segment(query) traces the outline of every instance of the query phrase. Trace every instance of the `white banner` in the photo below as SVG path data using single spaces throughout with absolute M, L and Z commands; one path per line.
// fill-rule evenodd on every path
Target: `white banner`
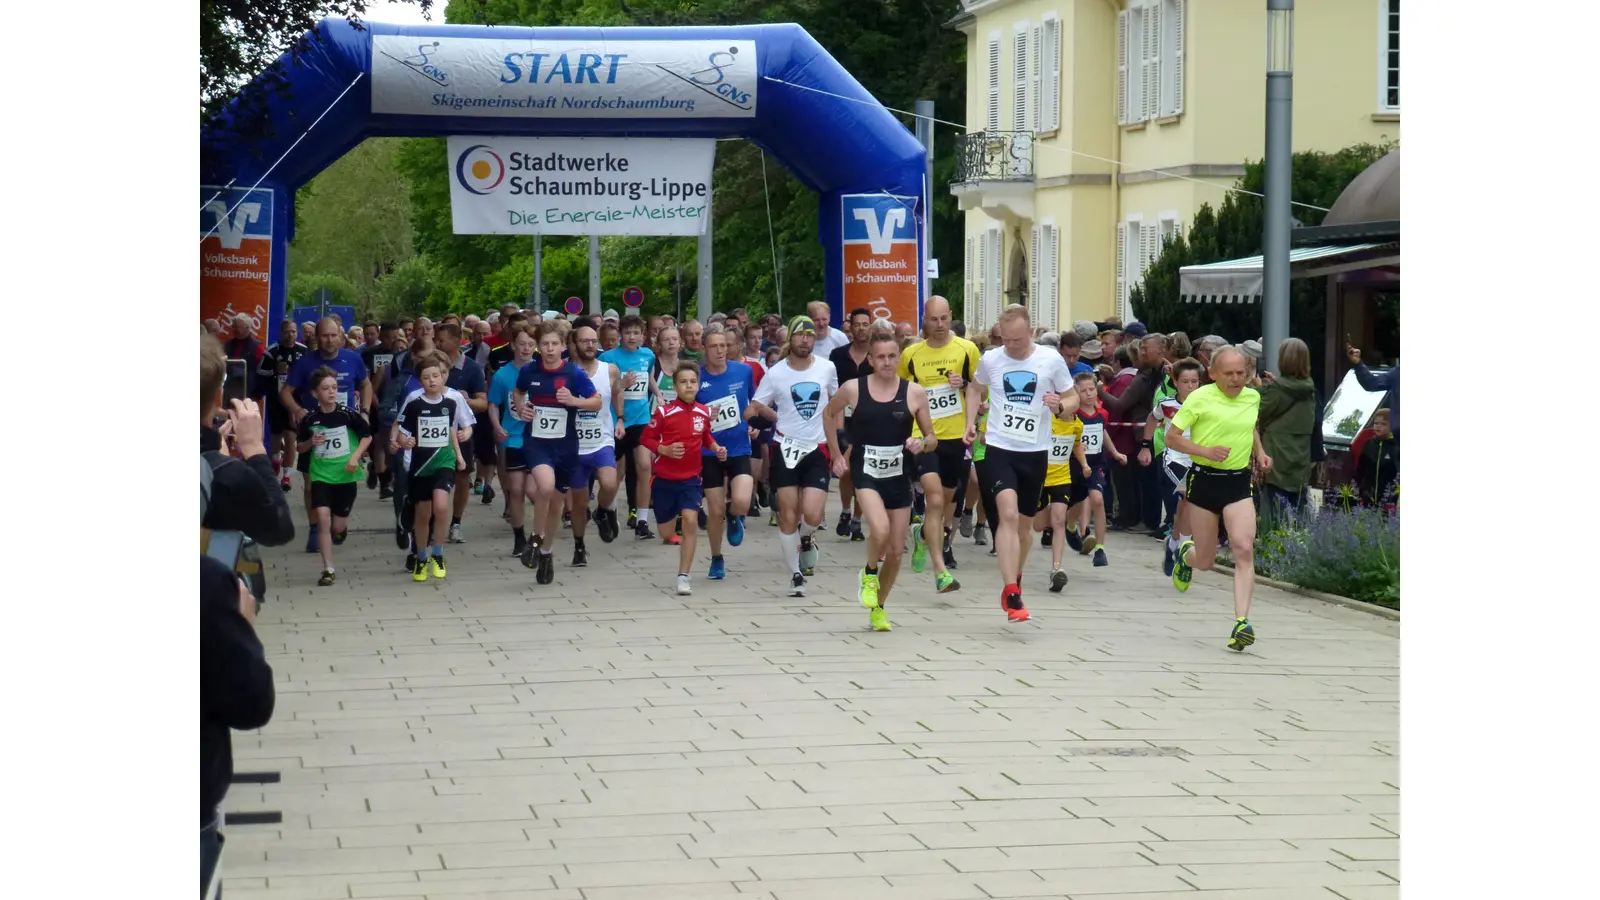
M 382 114 L 494 117 L 668 119 L 697 118 L 747 118 L 755 116 L 757 93 L 756 44 L 752 41 L 671 40 L 646 41 L 530 40 L 374 35 L 372 59 L 372 112 Z
M 452 136 L 447 139 L 453 228 L 455 234 L 640 235 L 698 235 L 703 231 L 711 199 L 715 140 L 701 139 Z

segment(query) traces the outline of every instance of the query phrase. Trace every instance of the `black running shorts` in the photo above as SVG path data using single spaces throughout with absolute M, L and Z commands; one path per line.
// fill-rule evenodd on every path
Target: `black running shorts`
M 736 476 L 749 476 L 751 472 L 751 460 L 750 456 L 729 456 L 726 461 L 720 461 L 714 456 L 702 456 L 702 489 L 706 491 L 726 488 Z
M 346 518 L 350 515 L 357 497 L 357 484 L 353 482 L 347 483 L 330 483 L 313 481 L 311 485 L 312 508 L 329 508 L 333 517 Z
M 1037 512 L 1042 488 L 1048 466 L 1049 450 L 1021 452 L 1007 450 L 990 445 L 986 450 L 985 459 L 989 486 L 996 498 L 1003 491 L 1010 490 L 1015 492 L 1018 511 L 1021 515 L 1031 517 Z
M 954 489 L 958 484 L 963 473 L 969 464 L 966 458 L 966 446 L 962 440 L 951 440 L 938 443 L 934 451 L 916 455 L 917 475 L 919 481 L 926 476 L 937 474 L 943 487 L 947 489 Z
M 1228 506 L 1236 502 L 1252 500 L 1253 492 L 1250 469 L 1220 470 L 1194 464 L 1190 470 L 1184 497 L 1192 505 L 1218 515 Z
M 773 454 L 770 469 L 770 480 L 773 487 L 779 489 L 789 487 L 812 488 L 825 491 L 829 489 L 831 478 L 828 456 L 824 448 L 819 447 L 802 458 L 793 469 L 785 465 L 781 454 Z

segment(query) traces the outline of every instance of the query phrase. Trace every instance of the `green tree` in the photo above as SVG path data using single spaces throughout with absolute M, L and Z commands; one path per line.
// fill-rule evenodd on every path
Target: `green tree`
M 440 296 L 447 299 L 450 295 L 448 285 L 427 258 L 415 257 L 400 264 L 377 283 L 374 313 L 380 320 L 393 321 L 404 316 L 414 316 L 426 311 L 433 316 L 450 310 L 439 310 L 437 306 Z
M 296 193 L 297 227 L 289 251 L 289 270 L 338 273 L 356 288 L 358 312 L 364 316 L 372 314 L 377 296 L 377 280 L 414 255 L 408 182 L 393 162 L 402 141 L 390 138 L 364 141 Z
M 1193 340 L 1206 334 L 1218 334 L 1240 342 L 1261 335 L 1260 303 L 1218 304 L 1184 302 L 1180 296 L 1179 270 L 1185 266 L 1260 255 L 1264 216 L 1262 198 L 1249 193 L 1228 192 L 1219 211 L 1204 203 L 1185 232 L 1164 244 L 1160 254 L 1130 294 L 1136 318 L 1155 332 L 1185 331 Z M 1395 142 L 1357 144 L 1332 153 L 1308 152 L 1293 154 L 1291 200 L 1315 207 L 1331 207 L 1345 187 L 1368 166 L 1398 146 Z M 1320 375 L 1324 365 L 1326 277 L 1296 279 L 1291 282 L 1290 333 L 1304 340 L 1311 350 L 1313 375 Z M 1246 163 L 1246 172 L 1235 187 L 1257 193 L 1263 191 L 1265 168 L 1260 160 Z M 1320 225 L 1325 212 L 1305 206 L 1295 206 L 1293 214 L 1304 225 Z
M 288 307 L 313 306 L 318 305 L 317 292 L 325 287 L 330 293 L 329 304 L 355 306 L 358 294 L 354 285 L 346 278 L 336 273 L 303 273 L 290 278 L 287 287 Z

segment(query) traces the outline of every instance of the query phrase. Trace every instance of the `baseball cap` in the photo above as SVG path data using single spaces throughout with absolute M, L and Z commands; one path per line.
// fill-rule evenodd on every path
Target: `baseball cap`
M 1123 333 L 1129 337 L 1140 338 L 1147 335 L 1147 328 L 1141 323 L 1136 321 L 1130 323 L 1123 329 Z
M 1074 321 L 1074 326 L 1073 330 L 1085 341 L 1097 339 L 1098 335 L 1098 329 L 1094 322 L 1086 320 Z
M 618 321 L 620 318 L 616 310 L 612 309 L 607 309 L 603 312 L 602 321 Z
M 816 334 L 816 328 L 812 319 L 808 316 L 803 314 L 793 317 L 788 324 L 788 331 L 791 338 L 799 334 Z
M 1238 348 L 1247 356 L 1253 359 L 1259 360 L 1263 354 L 1263 348 L 1260 342 L 1255 340 L 1248 340 L 1241 343 Z

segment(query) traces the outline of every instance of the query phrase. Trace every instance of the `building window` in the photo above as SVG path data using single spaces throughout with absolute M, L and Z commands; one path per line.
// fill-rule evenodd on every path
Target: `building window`
M 1027 23 L 1020 23 L 1015 27 L 1013 66 L 1013 105 L 1012 130 L 1016 132 L 1031 131 L 1029 111 L 1029 68 L 1028 63 L 1029 31 Z
M 1159 63 L 1160 83 L 1159 115 L 1164 118 L 1180 115 L 1183 110 L 1184 58 L 1184 0 L 1162 0 L 1159 23 L 1160 35 Z
M 1001 97 L 1001 41 L 999 32 L 995 32 L 990 35 L 988 43 L 988 94 L 986 114 L 986 128 L 990 133 L 999 132 L 1001 121 L 1000 101 Z
M 1056 131 L 1060 126 L 1061 68 L 1061 40 L 1060 21 L 1051 13 L 1042 21 L 1042 36 L 1043 88 L 1040 131 Z
M 1150 117 L 1147 89 L 1150 83 L 1151 67 L 1148 50 L 1151 44 L 1147 15 L 1151 11 L 1142 7 L 1133 7 L 1118 14 L 1118 85 L 1119 123 L 1126 125 L 1140 124 Z
M 1398 112 L 1400 108 L 1400 0 L 1379 0 L 1382 19 L 1380 31 L 1380 105 L 1383 110 Z

